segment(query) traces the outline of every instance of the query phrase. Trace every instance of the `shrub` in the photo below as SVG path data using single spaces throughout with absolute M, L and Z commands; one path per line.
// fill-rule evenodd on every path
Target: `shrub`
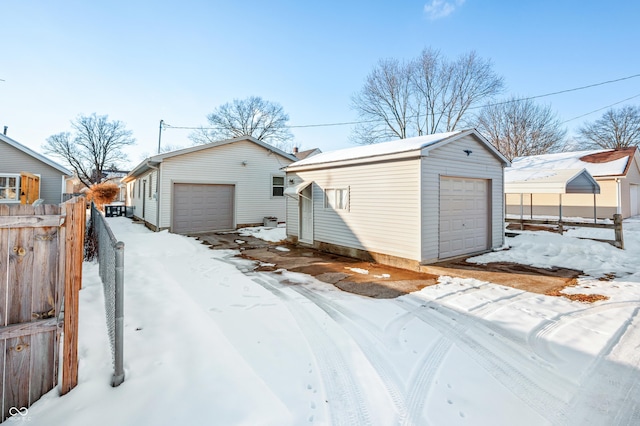
M 104 182 L 106 183 L 95 184 L 91 186 L 90 190 L 87 195 L 87 199 L 90 201 L 93 201 L 98 209 L 103 210 L 103 206 L 110 203 L 115 200 L 119 192 L 119 188 L 116 184 L 109 182 Z

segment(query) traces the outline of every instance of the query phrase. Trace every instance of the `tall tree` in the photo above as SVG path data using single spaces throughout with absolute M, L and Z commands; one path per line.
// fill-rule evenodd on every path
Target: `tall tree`
M 516 157 L 544 154 L 558 151 L 563 147 L 566 134 L 566 130 L 562 125 L 559 119 L 549 106 L 541 106 L 536 104 L 531 100 L 519 100 L 513 97 L 498 103 L 486 106 L 478 114 L 475 126 L 501 153 L 510 160 Z
M 260 97 L 253 96 L 243 100 L 236 99 L 217 108 L 206 117 L 211 128 L 201 128 L 189 136 L 195 144 L 207 143 L 244 136 L 251 136 L 282 149 L 288 149 L 293 136 L 287 124 L 289 117 L 284 111 L 281 105 L 265 100 Z
M 616 149 L 640 145 L 640 107 L 628 105 L 619 109 L 611 109 L 605 112 L 602 117 L 594 122 L 586 124 L 579 129 L 577 140 L 580 146 L 584 148 L 603 149 Z
M 495 73 L 491 61 L 481 58 L 473 51 L 462 55 L 455 60 L 448 60 L 437 50 L 425 49 L 418 57 L 406 63 L 393 59 L 381 60 L 367 77 L 363 88 L 352 97 L 352 107 L 357 113 L 362 122 L 355 127 L 352 138 L 355 142 L 366 144 L 393 138 L 402 138 L 455 130 L 469 114 L 470 109 L 500 93 L 504 85 L 503 78 Z
M 99 116 L 94 113 L 88 116 L 80 116 L 71 122 L 72 132 L 63 132 L 48 137 L 43 147 L 46 152 L 54 155 L 64 160 L 73 170 L 82 183 L 89 187 L 93 184 L 101 182 L 103 178 L 102 173 L 104 169 L 108 167 L 119 166 L 128 159 L 122 149 L 135 143 L 132 132 L 128 130 L 123 122 L 116 120 L 110 121 L 107 115 Z

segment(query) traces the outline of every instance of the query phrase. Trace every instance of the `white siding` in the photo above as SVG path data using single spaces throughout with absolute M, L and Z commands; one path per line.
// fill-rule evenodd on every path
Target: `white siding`
M 422 252 L 421 261 L 426 262 L 432 262 L 438 259 L 440 197 L 439 190 L 440 176 L 460 177 L 486 179 L 490 180 L 490 192 L 491 202 L 489 214 L 491 227 L 490 246 L 494 248 L 502 246 L 504 239 L 503 189 L 503 169 L 501 161 L 472 136 L 467 136 L 430 151 L 422 160 Z M 472 150 L 471 154 L 467 155 L 463 150 Z
M 161 186 L 159 195 L 161 200 L 160 227 L 167 228 L 171 227 L 172 193 L 173 183 L 190 183 L 235 184 L 235 225 L 241 224 L 262 223 L 264 216 L 276 216 L 280 222 L 285 220 L 285 201 L 283 196 L 273 197 L 271 184 L 273 175 L 285 176 L 281 168 L 292 162 L 250 141 L 240 141 L 165 159 L 161 165 Z
M 0 173 L 20 174 L 20 172 L 26 172 L 40 176 L 40 190 L 39 197 L 43 199 L 45 204 L 58 204 L 62 202 L 63 180 L 63 174 L 58 170 L 43 162 L 12 146 L 0 141 Z
M 385 162 L 289 173 L 287 180 L 295 178 L 294 185 L 303 181 L 313 181 L 314 219 L 314 240 L 384 254 L 420 261 L 420 188 L 419 175 L 420 159 Z M 333 210 L 324 206 L 324 190 L 333 188 L 349 188 L 349 210 Z M 298 209 L 296 201 L 292 199 L 288 201 L 287 220 L 287 232 L 290 236 L 297 235 L 297 221 Z
M 290 197 L 286 197 L 286 233 L 288 237 L 298 237 L 298 227 L 299 217 L 298 219 L 299 206 L 298 202 Z M 296 182 L 301 182 L 302 180 L 297 174 L 293 173 L 287 173 L 287 177 L 285 183 L 287 186 L 289 180 L 292 179 Z
M 135 181 L 129 184 L 134 190 L 131 191 L 130 205 L 134 207 L 133 211 L 135 216 L 144 220 L 152 225 L 156 226 L 157 218 L 157 201 L 155 198 L 154 194 L 157 188 L 157 171 L 152 171 L 138 177 Z M 149 196 L 150 187 L 151 184 L 152 192 Z M 144 188 L 146 191 L 142 192 Z

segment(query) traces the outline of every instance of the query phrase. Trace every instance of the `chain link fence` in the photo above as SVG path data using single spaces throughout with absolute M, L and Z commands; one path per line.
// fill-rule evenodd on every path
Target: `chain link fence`
M 88 228 L 88 243 L 85 257 L 89 260 L 97 257 L 99 268 L 99 273 L 104 288 L 106 319 L 112 355 L 114 370 L 112 381 L 112 386 L 119 386 L 124 380 L 123 357 L 123 311 L 124 293 L 123 289 L 124 277 L 124 243 L 116 240 L 103 215 L 92 202 L 91 207 L 90 222 Z

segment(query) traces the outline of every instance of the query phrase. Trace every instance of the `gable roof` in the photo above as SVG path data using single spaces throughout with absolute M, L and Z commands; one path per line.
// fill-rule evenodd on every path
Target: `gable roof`
M 586 169 L 593 177 L 616 176 L 626 176 L 633 161 L 634 156 L 638 153 L 638 147 L 630 147 L 615 150 L 611 149 L 579 151 L 539 155 L 515 158 L 512 162 L 513 169 L 541 169 L 550 170 L 573 169 Z
M 307 158 L 308 157 L 322 153 L 322 151 L 318 148 L 312 148 L 314 149 L 310 149 L 302 151 L 296 152 L 294 150 L 294 155 L 298 160 L 302 160 Z
M 316 166 L 344 161 L 370 159 L 372 158 L 426 149 L 430 150 L 459 139 L 468 135 L 472 135 L 507 166 L 510 162 L 486 139 L 478 132 L 474 129 L 465 130 L 434 134 L 368 145 L 365 145 L 317 154 L 289 165 L 286 169 L 295 169 L 299 167 Z
M 250 136 L 243 136 L 236 138 L 230 139 L 204 144 L 182 149 L 156 155 L 148 158 L 144 160 L 129 172 L 123 179 L 124 183 L 130 181 L 158 165 L 166 159 L 182 155 L 209 149 L 242 141 L 247 141 L 251 142 L 292 161 L 297 161 L 296 157 L 266 143 Z
M 600 193 L 600 186 L 586 169 L 561 169 L 557 170 L 539 169 L 522 169 L 506 168 L 504 178 L 504 193 L 521 193 L 534 194 L 545 193 L 566 194 L 571 193 L 596 194 Z
M 38 153 L 3 134 L 0 134 L 0 142 L 3 142 L 13 147 L 38 160 L 46 164 L 60 172 L 65 175 L 71 176 L 74 174 L 64 167 L 50 159 L 39 153 Z

